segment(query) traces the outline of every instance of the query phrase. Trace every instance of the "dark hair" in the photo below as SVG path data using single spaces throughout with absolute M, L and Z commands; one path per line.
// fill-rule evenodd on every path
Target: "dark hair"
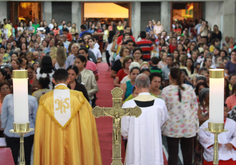
M 83 50 L 87 53 L 88 53 L 88 49 L 84 46 L 83 46 L 81 47 L 80 47 L 79 51 L 82 50 Z
M 174 67 L 172 69 L 171 67 L 170 73 L 171 77 L 176 80 L 177 85 L 178 85 L 181 90 L 185 90 L 185 89 L 182 85 L 181 72 L 180 68 Z
M 173 55 L 167 55 L 166 59 L 167 58 L 171 58 L 173 62 L 174 58 Z
M 236 82 L 234 85 L 233 83 L 232 92 L 233 94 L 236 90 Z
M 191 60 L 192 64 L 191 69 L 191 74 L 195 73 L 194 72 L 194 63 L 192 59 L 193 58 L 187 58 L 186 63 L 185 61 L 185 66 L 187 66 L 187 60 Z M 190 75 L 189 74 L 189 76 L 190 76 Z
M 141 48 L 139 47 L 135 47 L 133 51 L 133 54 L 137 51 L 139 50 L 141 53 L 142 54 L 143 53 Z M 132 40 L 132 42 L 133 42 L 133 41 Z
M 124 57 L 122 65 L 123 70 L 125 68 L 125 64 L 131 59 L 133 63 L 133 59 L 134 60 L 132 56 L 127 56 L 125 57 Z
M 48 76 L 44 78 L 41 77 L 39 80 L 39 83 L 44 90 L 46 88 L 47 90 L 50 82 L 50 80 Z
M 225 99 L 230 96 L 229 82 L 225 77 L 224 79 L 226 82 L 226 87 L 224 88 L 225 92 Z
M 155 57 L 152 57 L 151 60 L 152 64 L 156 65 L 157 63 L 158 65 L 159 60 L 160 62 L 159 58 Z
M 145 68 L 144 68 L 140 70 L 140 73 L 142 73 L 146 71 L 149 71 L 147 72 L 151 73 L 150 70 L 151 69 Z
M 85 56 L 81 55 L 78 55 L 76 58 L 80 59 L 82 63 L 85 62 L 85 66 L 83 67 L 86 67 L 87 60 Z
M 51 57 L 47 55 L 45 55 L 42 60 L 41 65 L 40 73 L 51 73 L 52 71 L 53 69 L 54 71 L 54 66 L 53 68 Z
M 161 74 L 157 72 L 154 72 L 150 74 L 149 79 L 150 77 L 150 83 L 152 81 L 154 77 L 160 77 L 162 82 L 162 75 Z
M 86 26 L 85 25 L 81 25 L 80 28 L 84 30 L 86 30 Z
M 62 31 L 65 32 L 69 33 L 69 30 L 67 28 L 63 28 Z
M 77 42 L 79 43 L 83 43 L 85 46 L 86 44 L 84 39 L 81 39 Z
M 145 38 L 146 38 L 146 32 L 145 31 L 141 31 L 140 36 L 142 39 Z
M 8 89 L 11 90 L 11 86 L 10 85 L 7 81 L 4 81 L 0 83 L 0 89 L 1 91 L 1 87 L 4 85 L 6 85 L 10 88 Z
M 53 77 L 56 82 L 62 81 L 66 82 L 68 78 L 68 72 L 64 69 L 57 69 L 54 74 Z
M 68 72 L 70 69 L 75 71 L 76 75 L 80 74 L 79 73 L 79 72 L 78 68 L 74 65 L 70 65 L 67 69 Z
M 140 73 L 140 68 L 135 66 L 136 67 L 132 67 L 130 71 L 130 73 L 132 73 L 134 69 L 138 69 Z
M 228 54 L 225 50 L 221 50 L 220 53 L 223 52 L 225 53 L 225 56 L 223 57 L 227 57 L 228 55 Z
M 232 80 L 230 79 L 234 76 L 236 76 L 236 74 L 235 73 L 231 73 L 233 74 L 230 74 L 229 79 L 230 82 Z
M 205 88 L 209 88 L 206 82 L 199 82 L 196 87 L 195 92 L 198 97 L 199 94 L 199 90 L 200 86 L 204 86 Z

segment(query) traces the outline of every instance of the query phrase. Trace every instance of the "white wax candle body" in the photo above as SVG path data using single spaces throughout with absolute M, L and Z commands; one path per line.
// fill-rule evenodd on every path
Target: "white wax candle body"
M 224 123 L 224 78 L 210 78 L 209 86 L 210 84 L 209 93 L 209 122 L 214 123 Z
M 24 124 L 29 122 L 29 118 L 28 101 L 28 79 L 19 79 L 13 78 L 13 88 L 14 106 L 14 123 L 20 124 Z

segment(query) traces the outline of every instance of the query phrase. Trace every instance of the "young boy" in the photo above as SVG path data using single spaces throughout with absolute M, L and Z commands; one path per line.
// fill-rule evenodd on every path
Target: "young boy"
M 156 72 L 162 74 L 162 71 L 159 67 L 158 69 L 158 65 L 159 59 L 156 57 L 152 57 L 151 61 L 152 67 L 151 66 L 150 71 L 151 73 Z
M 91 50 L 94 54 L 97 60 L 97 63 L 100 63 L 102 60 L 102 56 L 100 50 L 94 47 L 95 43 L 95 39 L 93 38 L 89 38 L 88 41 L 89 46 L 89 50 Z
M 219 134 L 218 138 L 219 158 L 219 165 L 235 165 L 236 163 L 236 123 L 234 120 L 227 118 L 228 113 L 228 109 L 226 103 L 224 106 L 224 120 L 225 126 L 223 127 L 229 131 L 225 132 L 224 132 L 220 134 Z M 213 134 L 203 129 L 208 128 L 208 124 L 209 120 L 205 121 L 200 128 L 200 132 L 198 134 L 200 139 L 199 140 L 202 145 L 204 148 L 204 154 L 203 152 L 204 161 L 203 165 L 213 165 L 214 142 L 214 134 Z

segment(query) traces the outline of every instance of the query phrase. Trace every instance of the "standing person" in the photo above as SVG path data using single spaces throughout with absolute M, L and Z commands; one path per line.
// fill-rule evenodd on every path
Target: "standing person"
M 64 70 L 65 66 L 65 65 L 67 57 L 65 51 L 63 47 L 59 47 L 57 50 L 57 54 L 56 58 L 52 60 L 52 61 L 54 65 L 55 69 L 63 68 Z
M 161 98 L 161 96 L 162 90 L 160 88 L 162 80 L 162 75 L 160 73 L 154 72 L 155 73 L 151 73 L 149 77 L 150 79 L 150 85 L 149 92 L 153 95 L 159 98 Z
M 37 18 L 35 18 L 34 23 L 32 25 L 34 28 L 34 34 L 38 33 L 37 32 L 37 28 L 41 27 L 40 26 L 37 21 Z
M 75 60 L 75 61 L 74 65 L 77 66 L 78 70 L 79 70 L 80 76 L 78 76 L 77 81 L 84 84 L 87 90 L 90 101 L 91 101 L 95 98 L 94 95 L 99 91 L 98 86 L 96 81 L 95 76 L 91 70 L 89 70 L 85 69 L 85 68 L 87 61 L 86 57 L 82 55 L 78 55 Z M 92 102 L 91 103 L 92 105 Z M 95 105 L 95 102 L 94 103 Z
M 18 160 L 20 147 L 20 137 L 18 134 L 12 133 L 11 134 L 10 129 L 13 129 L 14 113 L 14 101 L 13 94 L 9 94 L 3 99 L 1 118 L 1 127 L 6 129 L 4 130 L 7 146 L 7 147 L 11 148 L 12 153 L 15 165 L 16 164 L 18 164 Z M 28 85 L 28 89 L 29 95 L 28 94 L 29 112 L 29 118 L 30 128 L 34 128 L 35 126 L 36 112 L 37 114 L 38 105 L 37 101 L 35 97 L 31 96 L 32 92 L 32 87 L 29 83 Z M 25 159 L 26 165 L 30 165 L 31 159 L 31 155 L 32 147 L 34 140 L 34 131 L 32 131 L 25 135 L 24 136 L 24 149 Z
M 141 31 L 140 35 L 141 39 L 142 40 L 137 42 L 137 46 L 141 48 L 142 50 L 143 57 L 141 58 L 145 61 L 150 61 L 151 59 L 151 52 L 153 49 L 152 42 L 146 39 L 146 33 L 145 31 Z
M 68 83 L 67 87 L 72 90 L 82 91 L 80 92 L 82 92 L 84 96 L 87 100 L 89 103 L 89 99 L 87 91 L 84 85 L 83 85 L 76 80 L 76 76 L 77 78 L 79 74 L 79 72 L 78 68 L 74 65 L 72 65 L 67 68 L 68 76 Z
M 162 147 L 162 141 L 161 128 L 165 122 L 168 118 L 167 109 L 164 101 L 153 96 L 149 93 L 149 89 L 150 81 L 147 75 L 141 74 L 135 79 L 135 88 L 139 94 L 138 96 L 133 99 L 128 101 L 123 104 L 122 108 L 125 108 L 138 106 L 142 109 L 142 114 L 138 118 L 126 116 L 121 119 L 121 135 L 128 139 L 126 154 L 126 161 L 125 165 L 135 164 L 136 165 L 142 165 L 146 164 L 151 165 L 164 165 L 163 154 Z
M 232 74 L 236 74 L 236 49 L 234 49 L 233 51 L 232 49 L 231 56 L 231 60 L 226 63 L 225 68 L 225 72 L 228 76 Z
M 64 165 L 65 162 L 71 165 L 85 164 L 88 165 L 101 165 L 102 163 L 100 150 L 97 131 L 95 120 L 92 114 L 92 108 L 86 100 L 82 93 L 74 90 L 69 90 L 67 87 L 68 74 L 66 70 L 62 69 L 56 70 L 54 75 L 53 80 L 56 85 L 54 90 L 43 95 L 40 100 L 37 116 L 36 122 L 35 135 L 35 141 L 38 141 L 34 145 L 34 165 L 52 165 L 50 164 Z M 67 105 L 63 107 L 59 106 L 61 103 L 64 105 L 64 101 Z M 60 101 L 64 100 L 63 102 Z
M 33 92 L 32 96 L 34 96 L 37 100 L 38 104 L 39 102 L 39 101 L 42 95 L 46 94 L 48 92 L 52 90 L 48 89 L 48 84 L 49 86 L 50 81 L 49 77 L 44 77 L 46 78 L 40 78 L 39 81 L 38 85 L 35 92 Z
M 9 38 L 12 34 L 12 26 L 11 25 L 7 23 L 7 19 L 5 19 L 7 18 L 3 19 L 4 25 L 4 29 L 7 29 L 7 36 L 5 37 Z
M 135 39 L 131 34 L 131 30 L 130 26 L 126 25 L 128 26 L 124 26 L 124 34 L 126 34 L 126 33 L 130 35 L 130 39 L 131 37 L 132 39 L 135 43 Z M 122 35 L 120 35 L 117 39 L 117 44 L 121 44 L 124 36 Z M 145 34 L 146 34 L 146 33 L 145 32 Z
M 181 72 L 179 68 L 173 67 L 171 69 L 169 77 L 171 85 L 165 87 L 162 91 L 162 97 L 166 103 L 168 111 L 169 118 L 164 125 L 162 129 L 163 131 L 163 135 L 167 137 L 167 141 L 169 154 L 168 163 L 170 165 L 176 165 L 178 161 L 178 157 L 179 143 L 180 143 L 183 156 L 183 164 L 188 165 L 192 165 L 192 143 L 193 139 L 196 135 L 198 128 L 199 123 L 197 114 L 198 108 L 197 98 L 193 89 L 191 85 L 183 84 L 181 77 Z
M 66 70 L 71 64 L 72 66 L 75 60 L 77 55 L 78 55 L 79 49 L 80 48 L 79 44 L 75 43 L 74 43 L 71 48 L 72 54 L 69 56 L 68 57 L 66 61 L 65 68 Z
M 97 22 L 97 27 L 95 33 L 94 31 L 94 35 L 100 36 L 99 37 L 98 41 L 99 47 L 99 49 L 102 54 L 103 50 L 103 39 L 104 31 L 101 26 L 101 23 L 99 22 Z
M 217 25 L 214 25 L 213 30 L 213 32 L 211 34 L 211 40 L 216 39 L 214 38 L 218 38 L 221 42 L 222 38 L 222 34 Z
M 54 17 L 53 19 L 52 17 L 51 22 L 48 26 L 50 29 L 51 30 L 53 30 L 54 25 L 55 21 Z
M 89 45 L 89 50 L 93 52 L 96 58 L 98 64 L 99 63 L 102 61 L 102 57 L 101 50 L 99 50 L 100 48 L 99 46 L 99 49 L 94 47 L 95 43 L 95 39 L 94 38 L 90 38 L 88 39 Z
M 155 35 L 158 36 L 158 34 L 162 32 L 164 30 L 163 26 L 162 26 L 160 21 L 158 21 L 157 24 L 155 24 L 153 28 L 154 32 Z
M 200 37 L 205 37 L 205 39 L 208 35 L 208 25 L 207 25 L 205 20 L 202 20 L 202 25 L 200 29 L 199 34 L 202 36 Z

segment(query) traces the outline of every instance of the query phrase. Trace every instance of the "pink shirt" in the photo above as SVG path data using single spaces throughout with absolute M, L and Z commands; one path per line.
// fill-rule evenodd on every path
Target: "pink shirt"
M 93 71 L 94 75 L 97 76 L 99 75 L 98 69 L 95 63 L 88 60 L 86 64 L 86 65 L 85 69 Z
M 233 107 L 236 106 L 236 99 L 235 95 L 232 95 L 227 98 L 225 103 L 228 105 L 226 106 L 230 108 L 231 111 Z

